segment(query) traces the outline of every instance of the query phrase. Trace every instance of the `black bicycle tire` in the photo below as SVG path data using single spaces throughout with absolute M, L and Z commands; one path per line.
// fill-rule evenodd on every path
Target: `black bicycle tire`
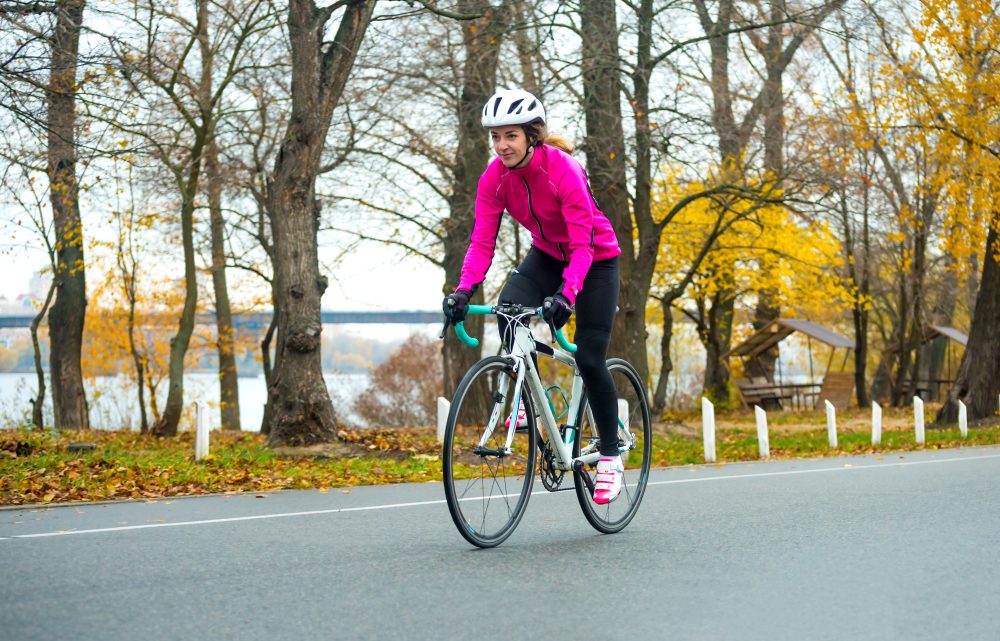
M 456 423 L 461 405 L 469 388 L 483 370 L 500 365 L 509 370 L 513 368 L 510 357 L 492 356 L 479 361 L 466 372 L 457 389 L 450 408 L 442 445 L 442 468 L 446 500 L 451 517 L 461 535 L 472 544 L 481 548 L 495 547 L 507 539 L 516 528 L 525 512 L 533 487 L 537 458 L 536 426 L 532 398 L 528 386 L 524 385 L 522 390 L 528 422 L 527 435 L 528 439 L 525 481 L 512 517 L 505 527 L 496 536 L 484 537 L 471 530 L 462 514 L 454 486 L 453 454 Z
M 624 529 L 634 517 L 641 503 L 648 482 L 652 450 L 652 424 L 648 401 L 645 390 L 637 371 L 629 362 L 619 358 L 612 358 L 607 361 L 609 369 L 614 368 L 623 370 L 637 391 L 642 403 L 644 450 L 640 470 L 637 494 L 636 498 L 625 517 L 611 524 L 598 517 L 593 507 L 591 494 L 582 477 L 581 473 L 574 471 L 574 479 L 576 494 L 582 511 L 588 522 L 598 531 L 607 534 L 614 534 Z M 588 399 L 584 389 L 575 425 L 580 426 L 588 404 Z M 572 453 L 574 458 L 580 455 L 582 438 L 579 434 L 575 439 Z

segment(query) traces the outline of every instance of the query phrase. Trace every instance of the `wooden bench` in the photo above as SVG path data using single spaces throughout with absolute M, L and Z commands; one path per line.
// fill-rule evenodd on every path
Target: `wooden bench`
M 747 408 L 751 408 L 755 405 L 759 405 L 763 409 L 781 409 L 783 400 L 791 399 L 791 394 L 785 392 L 781 387 L 761 377 L 755 377 L 751 379 L 736 379 L 736 384 L 740 392 L 743 402 Z

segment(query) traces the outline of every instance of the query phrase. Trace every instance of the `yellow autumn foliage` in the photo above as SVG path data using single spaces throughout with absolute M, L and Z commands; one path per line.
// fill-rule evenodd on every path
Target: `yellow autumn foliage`
M 995 45 L 1000 41 L 1000 17 L 998 3 L 982 0 L 921 0 L 919 18 L 911 27 L 911 34 L 917 46 L 915 50 L 890 49 L 892 62 L 884 66 L 878 89 L 884 103 L 897 117 L 886 125 L 904 131 L 908 142 L 928 151 L 928 166 L 935 168 L 931 178 L 931 189 L 939 190 L 944 215 L 943 232 L 937 241 L 941 249 L 952 256 L 949 267 L 962 273 L 981 264 L 989 224 L 1000 227 L 1000 207 L 996 187 L 1000 182 L 1000 150 L 995 146 L 1000 138 L 1000 60 Z M 992 249 L 1000 257 L 1000 246 Z
M 776 203 L 781 194 L 774 188 L 762 184 L 757 191 L 767 195 L 767 202 L 728 196 L 724 207 L 715 199 L 700 199 L 691 203 L 666 226 L 659 253 L 653 288 L 654 295 L 670 289 L 681 281 L 717 227 L 724 230 L 714 242 L 691 283 L 688 294 L 693 297 L 710 297 L 722 288 L 734 288 L 738 296 L 751 295 L 762 290 L 772 291 L 781 306 L 815 318 L 843 308 L 851 298 L 838 269 L 843 261 L 839 241 L 825 222 L 801 216 Z M 703 183 L 681 181 L 677 171 L 667 171 L 654 188 L 653 213 L 659 219 L 677 202 L 688 195 L 706 191 Z

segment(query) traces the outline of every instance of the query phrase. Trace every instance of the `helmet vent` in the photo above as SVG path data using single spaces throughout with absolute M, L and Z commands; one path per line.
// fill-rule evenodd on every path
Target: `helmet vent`
M 494 103 L 493 112 L 493 113 L 494 118 L 497 114 L 498 109 L 502 101 L 502 97 L 497 97 L 497 98 Z
M 521 111 L 520 107 L 522 104 L 524 99 L 520 99 L 513 102 L 510 106 L 507 112 L 509 114 L 515 113 L 516 108 L 518 115 Z

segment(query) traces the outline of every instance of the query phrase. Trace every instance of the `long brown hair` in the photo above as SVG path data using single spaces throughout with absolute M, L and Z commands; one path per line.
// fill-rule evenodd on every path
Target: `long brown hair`
M 544 143 L 557 148 L 567 153 L 572 154 L 574 150 L 573 144 L 561 136 L 555 135 L 549 133 L 545 124 L 542 120 L 537 119 L 529 123 L 522 125 L 524 131 L 530 145 L 535 145 Z

